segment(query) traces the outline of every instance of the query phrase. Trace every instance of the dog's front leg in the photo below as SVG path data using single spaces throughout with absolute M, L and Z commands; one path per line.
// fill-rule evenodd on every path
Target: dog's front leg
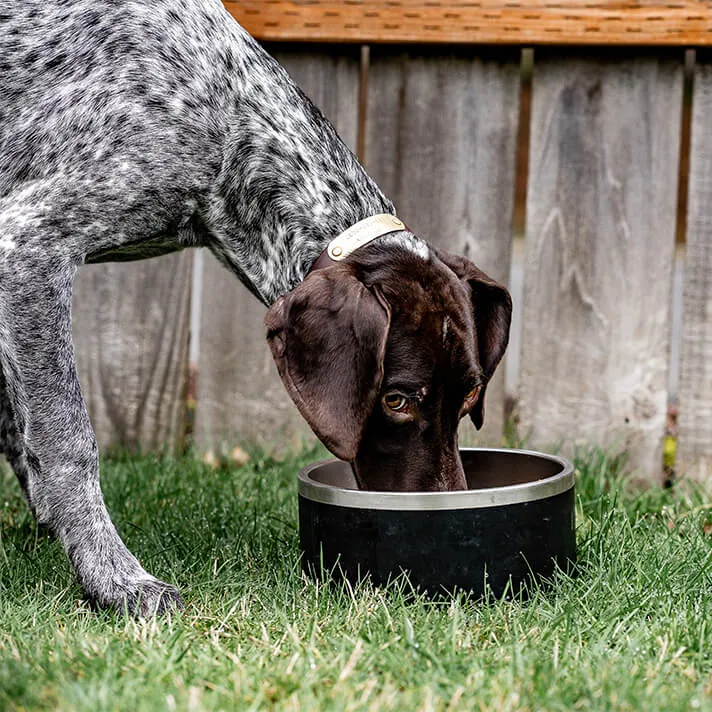
M 45 245 L 35 245 L 31 251 L 13 245 L 0 254 L 0 363 L 5 379 L 5 395 L 13 423 L 11 429 L 14 441 L 6 450 L 38 519 L 49 526 L 61 540 L 89 598 L 102 606 L 125 606 L 138 615 L 148 615 L 182 604 L 177 589 L 150 576 L 122 542 L 107 512 L 100 489 L 97 445 L 77 379 L 71 336 L 71 295 L 74 266 L 60 254 L 47 253 Z

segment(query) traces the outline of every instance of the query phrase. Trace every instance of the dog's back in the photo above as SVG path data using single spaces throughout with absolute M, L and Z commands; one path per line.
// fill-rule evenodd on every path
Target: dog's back
M 241 69 L 229 49 L 249 40 L 235 22 L 226 22 L 226 14 L 219 0 L 184 2 L 180 0 L 154 0 L 149 3 L 132 0 L 16 0 L 10 12 L 0 12 L 0 196 L 6 195 L 15 185 L 57 173 L 93 170 L 104 164 L 108 172 L 121 169 L 121 165 L 148 158 L 155 169 L 157 156 L 185 161 L 198 156 L 204 163 L 210 142 L 217 143 L 224 130 L 225 105 L 235 93 L 231 83 L 240 81 Z

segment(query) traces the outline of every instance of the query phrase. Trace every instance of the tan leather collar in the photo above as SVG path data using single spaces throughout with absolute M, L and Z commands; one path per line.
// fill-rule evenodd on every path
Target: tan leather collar
M 356 223 L 330 241 L 327 247 L 319 256 L 310 269 L 309 273 L 336 263 L 344 259 L 361 247 L 384 235 L 408 229 L 406 225 L 398 218 L 390 214 L 379 214 L 367 218 Z

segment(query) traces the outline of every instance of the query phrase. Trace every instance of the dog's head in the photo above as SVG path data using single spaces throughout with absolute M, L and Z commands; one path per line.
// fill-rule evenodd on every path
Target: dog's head
M 457 429 L 460 419 L 468 414 L 478 429 L 483 424 L 485 388 L 507 346 L 512 302 L 506 289 L 483 273 L 470 260 L 431 248 L 429 261 L 403 249 L 384 248 L 375 243 L 357 251 L 342 262 L 311 273 L 297 288 L 277 301 L 267 314 L 268 340 L 281 377 L 292 399 L 319 438 L 337 457 L 351 462 L 360 488 L 378 490 L 453 490 L 467 486 L 457 446 Z

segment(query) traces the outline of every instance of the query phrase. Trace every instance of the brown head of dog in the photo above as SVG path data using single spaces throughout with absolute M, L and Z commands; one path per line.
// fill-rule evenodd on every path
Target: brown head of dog
M 383 247 L 377 242 L 360 249 L 341 262 L 313 272 L 295 289 L 278 300 L 267 313 L 268 342 L 287 391 L 317 436 L 339 458 L 351 462 L 360 489 L 428 491 L 464 489 L 466 482 L 457 444 L 457 430 L 460 419 L 468 414 L 478 429 L 483 425 L 485 388 L 503 355 L 508 341 L 512 307 L 509 292 L 466 259 L 431 247 L 429 261 L 409 251 Z

